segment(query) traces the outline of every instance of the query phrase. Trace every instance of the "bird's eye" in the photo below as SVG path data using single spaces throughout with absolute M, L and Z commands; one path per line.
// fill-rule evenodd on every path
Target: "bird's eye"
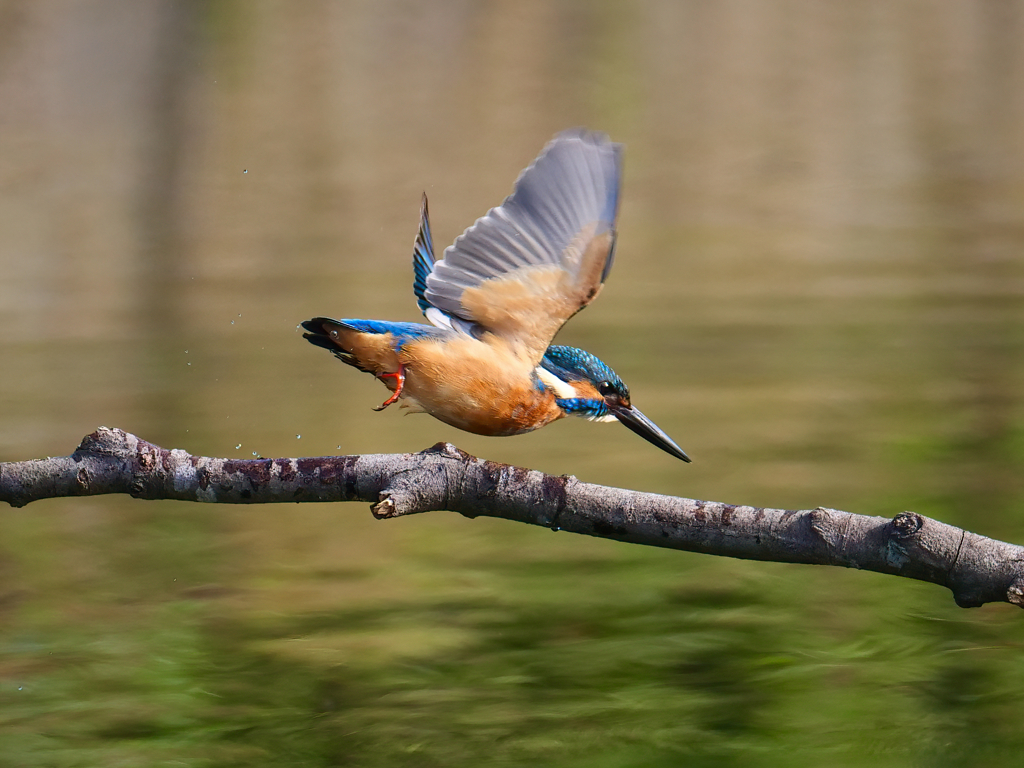
M 597 387 L 599 392 L 602 397 L 606 397 L 614 393 L 614 388 L 610 381 L 601 381 Z

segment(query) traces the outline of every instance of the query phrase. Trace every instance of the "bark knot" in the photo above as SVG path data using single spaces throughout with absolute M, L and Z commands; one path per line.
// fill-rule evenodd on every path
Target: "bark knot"
M 907 539 L 912 537 L 920 531 L 924 524 L 923 518 L 919 515 L 913 512 L 905 511 L 895 516 L 891 523 L 893 529 L 894 537 L 900 539 Z
M 440 455 L 449 458 L 456 458 L 468 463 L 475 458 L 451 443 L 441 441 L 426 449 L 419 453 L 429 455 Z

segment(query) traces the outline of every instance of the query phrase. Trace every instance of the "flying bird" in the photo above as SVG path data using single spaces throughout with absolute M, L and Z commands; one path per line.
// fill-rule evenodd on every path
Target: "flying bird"
M 381 380 L 392 393 L 377 411 L 397 402 L 465 431 L 494 437 L 526 433 L 569 415 L 596 421 L 617 421 L 667 453 L 689 463 L 688 455 L 664 432 L 632 405 L 628 387 L 607 364 L 584 350 L 550 343 L 563 324 L 597 297 L 613 263 L 622 165 L 622 146 L 600 133 L 577 129 L 558 134 L 516 181 L 512 194 L 472 225 L 437 259 L 434 254 L 425 193 L 422 200 L 419 231 L 413 249 L 414 291 L 419 307 L 431 325 L 377 320 L 315 318 L 301 323 L 306 341 L 332 352 L 338 359 Z

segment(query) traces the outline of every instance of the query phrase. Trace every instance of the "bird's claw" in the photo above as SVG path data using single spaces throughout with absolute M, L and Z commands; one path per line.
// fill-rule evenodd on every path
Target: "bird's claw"
M 390 405 L 397 401 L 403 392 L 405 380 L 405 370 L 403 365 L 399 363 L 399 369 L 397 372 L 380 374 L 377 378 L 384 379 L 394 379 L 396 383 L 395 389 L 390 397 L 380 406 L 373 408 L 374 411 L 382 411 Z

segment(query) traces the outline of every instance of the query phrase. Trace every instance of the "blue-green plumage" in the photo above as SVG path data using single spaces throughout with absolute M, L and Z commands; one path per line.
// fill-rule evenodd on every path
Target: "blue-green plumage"
M 628 398 L 628 388 L 609 366 L 591 353 L 571 346 L 550 345 L 544 355 L 540 365 L 564 381 L 581 380 L 589 380 L 596 386 L 599 382 L 606 381 L 613 385 L 622 394 Z

